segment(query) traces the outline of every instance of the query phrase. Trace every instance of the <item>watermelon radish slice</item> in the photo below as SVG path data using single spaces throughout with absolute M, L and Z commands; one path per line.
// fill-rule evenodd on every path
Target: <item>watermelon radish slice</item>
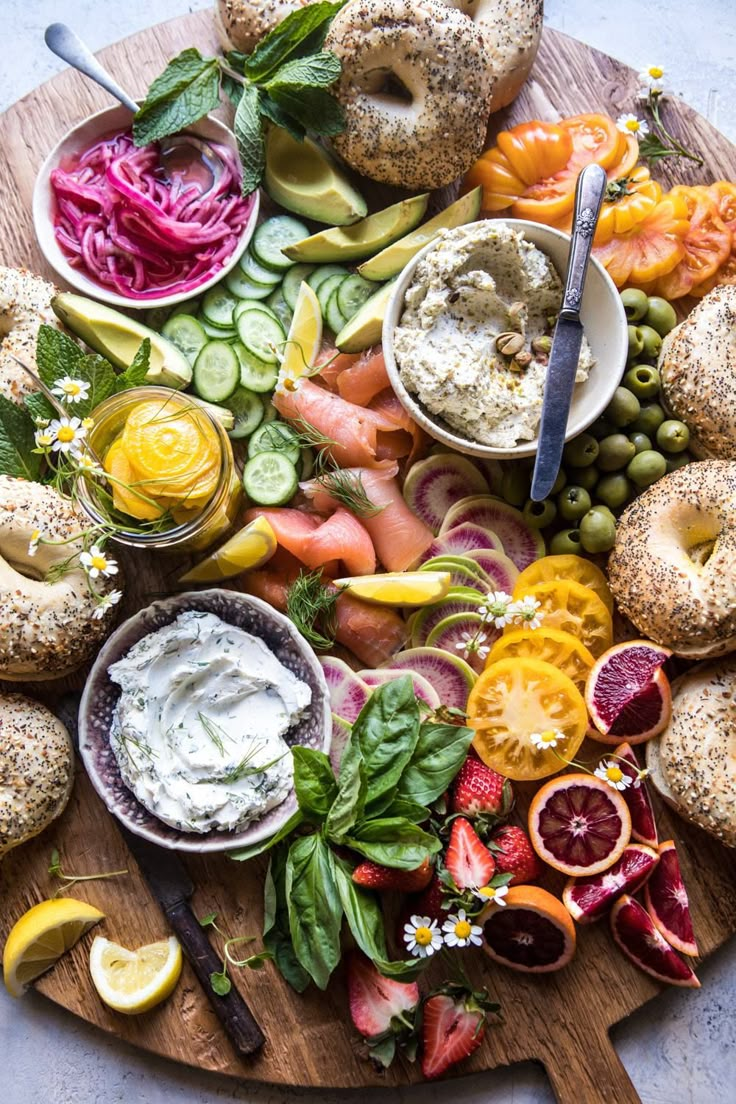
M 540 533 L 526 525 L 521 512 L 500 499 L 490 496 L 472 496 L 457 502 L 447 513 L 440 529 L 440 536 L 457 526 L 468 524 L 477 525 L 492 531 L 500 538 L 505 552 L 520 571 L 545 554 L 545 543 Z
M 581 924 L 587 924 L 599 920 L 608 912 L 615 900 L 625 893 L 634 894 L 651 875 L 659 861 L 659 855 L 655 849 L 639 843 L 626 845 L 620 858 L 607 870 L 600 874 L 569 879 L 563 891 L 562 900 L 575 921 Z
M 474 561 L 484 570 L 491 580 L 493 590 L 503 591 L 508 594 L 512 594 L 519 573 L 514 563 L 503 552 L 492 550 L 476 550 L 465 553 L 466 558 Z
M 645 901 L 647 910 L 656 928 L 671 946 L 688 956 L 697 956 L 699 952 L 695 938 L 687 893 L 683 880 L 674 841 L 670 840 L 659 844 L 659 864 L 645 888 Z
M 391 670 L 412 671 L 422 675 L 430 682 L 440 696 L 441 703 L 449 707 L 465 710 L 469 693 L 477 678 L 471 667 L 459 657 L 431 647 L 420 647 L 405 650 L 397 653 L 383 666 Z
M 491 588 L 491 581 L 481 567 L 472 561 L 463 562 L 458 558 L 450 558 L 444 559 L 440 557 L 423 564 L 418 570 L 422 571 L 445 571 L 450 573 L 452 587 L 460 586 L 480 589 L 487 594 Z
M 700 988 L 700 983 L 688 964 L 684 962 L 670 946 L 655 926 L 647 911 L 629 895 L 625 894 L 614 904 L 611 914 L 611 928 L 614 939 L 626 956 L 643 970 L 660 981 L 683 987 Z
M 456 502 L 468 496 L 489 494 L 489 485 L 480 470 L 467 458 L 452 452 L 441 452 L 429 456 L 411 467 L 404 482 L 403 492 L 405 500 L 414 513 L 436 534 L 439 530 L 447 512 Z
M 459 614 L 476 611 L 478 606 L 483 604 L 486 597 L 475 590 L 471 598 L 471 592 L 464 596 L 450 594 L 433 605 L 418 612 L 411 626 L 410 639 L 413 648 L 426 644 L 428 635 L 444 619 L 455 614 Z
M 478 674 L 485 668 L 485 659 L 491 646 L 502 633 L 491 625 L 483 629 L 483 618 L 477 613 L 460 612 L 446 617 L 435 626 L 428 635 L 426 641 L 427 646 L 441 649 L 455 655 L 461 655 Z M 480 633 L 479 643 L 484 648 L 483 652 L 468 649 L 463 646 Z
M 438 708 L 441 703 L 438 693 L 427 679 L 416 672 L 410 672 L 416 697 L 422 700 L 433 710 Z M 372 689 L 388 682 L 405 676 L 408 672 L 399 670 L 375 669 L 366 669 L 358 672 L 358 676 Z
M 423 555 L 422 562 L 438 556 L 453 555 L 464 555 L 473 550 L 484 549 L 494 549 L 500 552 L 504 551 L 501 541 L 496 534 L 479 526 L 469 524 L 455 527 L 442 536 L 436 538 Z
M 353 723 L 370 697 L 370 689 L 353 670 L 342 660 L 333 656 L 321 656 L 319 660 L 324 672 L 330 695 L 331 708 L 333 713 L 332 736 L 329 756 L 335 775 L 339 773 L 340 760 L 350 735 L 349 725 Z M 349 723 L 342 724 L 341 719 Z
M 632 838 L 655 849 L 658 847 L 658 836 L 654 813 L 646 781 L 637 781 L 640 767 L 634 751 L 629 743 L 625 742 L 615 748 L 615 760 L 625 775 L 632 779 L 632 784 L 625 789 L 622 794 L 631 814 L 632 828 Z

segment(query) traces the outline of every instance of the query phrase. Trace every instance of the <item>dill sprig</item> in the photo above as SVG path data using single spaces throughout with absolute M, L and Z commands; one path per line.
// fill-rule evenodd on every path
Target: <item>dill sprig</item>
M 230 740 L 231 738 L 228 733 L 213 721 L 201 712 L 198 712 L 198 718 L 204 729 L 207 734 L 222 756 L 225 755 L 223 736 Z
M 360 475 L 347 469 L 339 469 L 319 475 L 313 481 L 318 484 L 337 501 L 358 517 L 373 517 L 382 511 L 385 507 L 375 505 L 370 499 L 365 489 Z
M 266 745 L 264 744 L 259 744 L 253 747 L 234 768 L 225 775 L 222 781 L 226 783 L 231 783 L 236 782 L 248 777 L 263 773 L 279 762 L 287 753 L 285 752 L 263 765 L 253 766 L 249 766 L 255 755 Z
M 315 649 L 328 650 L 335 644 L 337 624 L 335 604 L 339 595 L 339 591 L 329 589 L 322 580 L 321 571 L 318 569 L 312 572 L 301 572 L 294 582 L 290 585 L 287 592 L 286 609 L 287 615 L 300 633 Z

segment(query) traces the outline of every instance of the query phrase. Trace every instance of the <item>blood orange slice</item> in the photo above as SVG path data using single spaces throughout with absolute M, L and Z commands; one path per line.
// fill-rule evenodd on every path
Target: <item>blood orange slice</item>
M 699 952 L 695 939 L 687 892 L 682 877 L 674 842 L 670 840 L 660 844 L 659 851 L 660 861 L 651 884 L 647 884 L 645 891 L 646 908 L 656 927 L 669 944 L 687 956 L 697 956 Z
M 588 677 L 585 695 L 587 707 L 596 731 L 590 733 L 596 739 L 606 743 L 617 743 L 624 736 L 630 744 L 640 743 L 661 732 L 668 724 L 671 714 L 671 695 L 669 683 L 661 668 L 671 654 L 670 650 L 644 640 L 634 640 L 615 645 L 600 656 Z
M 700 983 L 688 964 L 684 962 L 670 946 L 654 925 L 652 919 L 642 905 L 628 895 L 624 895 L 614 904 L 611 914 L 611 928 L 614 939 L 625 955 L 641 969 L 660 981 L 683 987 L 700 988 Z
M 650 876 L 659 861 L 659 855 L 655 849 L 639 843 L 630 843 L 625 848 L 619 860 L 601 874 L 579 878 L 570 878 L 564 888 L 562 899 L 571 916 L 580 924 L 588 924 L 600 919 L 608 912 L 614 901 L 624 893 L 634 894 Z
M 570 876 L 585 876 L 601 873 L 611 867 L 620 857 L 631 835 L 631 818 L 624 799 L 618 791 L 601 779 L 587 773 L 570 773 L 549 781 L 539 789 L 532 799 L 529 810 L 529 833 L 532 845 L 540 858 L 556 869 Z
M 623 796 L 631 814 L 632 826 L 632 838 L 651 847 L 656 849 L 658 845 L 658 836 L 654 813 L 648 789 L 645 781 L 639 779 L 639 765 L 635 753 L 630 745 L 625 742 L 616 747 L 614 754 L 618 765 L 626 776 L 632 779 L 632 784 L 623 791 Z
M 484 927 L 484 950 L 496 962 L 520 971 L 532 973 L 545 973 L 560 969 L 570 961 L 575 953 L 576 935 L 573 921 L 562 903 L 548 891 L 534 886 L 524 885 L 510 888 L 503 904 L 490 904 L 481 915 L 479 921 Z

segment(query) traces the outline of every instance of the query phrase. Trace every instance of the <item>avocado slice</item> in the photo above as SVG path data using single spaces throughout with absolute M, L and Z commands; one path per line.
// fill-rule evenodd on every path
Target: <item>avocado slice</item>
M 352 353 L 359 352 L 381 342 L 384 315 L 396 281 L 391 281 L 383 286 L 363 304 L 359 310 L 342 329 L 335 339 L 336 346 L 341 352 Z
M 348 225 L 366 216 L 368 204 L 323 149 L 309 138 L 297 142 L 286 130 L 270 126 L 266 141 L 265 188 L 272 199 L 285 209 L 316 221 L 338 226 Z
M 142 341 L 146 338 L 151 340 L 150 367 L 146 382 L 176 389 L 184 388 L 191 381 L 192 369 L 186 358 L 170 341 L 137 320 L 96 301 L 76 294 L 63 292 L 53 298 L 51 306 L 61 322 L 92 349 L 106 358 L 116 367 L 123 370 L 130 365 Z
M 326 262 L 347 262 L 368 257 L 415 228 L 425 214 L 429 197 L 428 192 L 402 201 L 346 227 L 338 227 L 322 231 L 290 246 L 283 247 L 282 251 L 292 260 L 297 261 L 321 263 Z
M 358 267 L 358 273 L 366 279 L 382 281 L 397 275 L 418 252 L 438 235 L 441 229 L 452 229 L 475 220 L 480 212 L 482 196 L 482 187 L 478 186 L 449 206 L 433 218 L 383 250 Z

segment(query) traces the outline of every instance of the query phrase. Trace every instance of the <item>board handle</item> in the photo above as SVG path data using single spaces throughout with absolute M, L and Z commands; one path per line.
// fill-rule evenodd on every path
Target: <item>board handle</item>
M 585 1035 L 568 1034 L 566 1041 L 560 1048 L 550 1049 L 544 1059 L 544 1065 L 559 1104 L 641 1104 L 641 1099 L 615 1049 L 607 1032 L 585 1031 Z

